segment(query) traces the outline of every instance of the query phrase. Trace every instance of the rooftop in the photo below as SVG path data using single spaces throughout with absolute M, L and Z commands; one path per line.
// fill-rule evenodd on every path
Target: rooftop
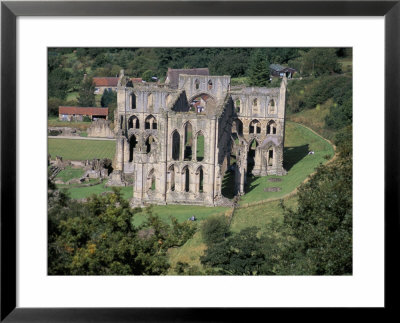
M 72 115 L 88 115 L 107 116 L 108 114 L 108 108 L 90 107 L 86 107 L 66 106 L 59 106 L 59 114 Z
M 119 77 L 93 77 L 93 81 L 96 87 L 116 87 L 118 84 Z
M 168 68 L 167 75 L 166 83 L 167 83 L 172 87 L 177 88 L 179 83 L 179 76 L 180 74 L 191 75 L 209 75 L 209 69 L 207 68 L 203 68 L 183 69 L 174 69 Z

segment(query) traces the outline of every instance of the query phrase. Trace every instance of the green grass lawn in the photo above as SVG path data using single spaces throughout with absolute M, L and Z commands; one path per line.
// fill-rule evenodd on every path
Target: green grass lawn
M 79 178 L 84 174 L 84 170 L 81 168 L 74 168 L 70 166 L 67 166 L 66 168 L 61 171 L 60 172 L 56 177 L 64 181 L 65 182 L 74 178 Z
M 238 232 L 248 227 L 257 226 L 262 232 L 273 219 L 280 221 L 284 220 L 283 219 L 283 211 L 280 205 L 280 200 L 276 200 L 264 204 L 253 206 L 246 208 L 240 208 L 236 209 L 232 220 L 230 229 L 234 232 Z M 297 196 L 293 196 L 288 198 L 284 199 L 284 204 L 288 207 L 293 208 L 297 206 Z
M 78 100 L 79 92 L 75 91 L 77 92 L 71 92 L 67 93 L 66 100 L 67 101 L 76 101 Z
M 291 122 L 287 122 L 286 125 L 284 154 L 284 168 L 288 170 L 288 174 L 284 176 L 248 177 L 248 182 L 245 195 L 240 198 L 240 204 L 258 201 L 270 198 L 279 198 L 291 192 L 303 182 L 315 169 L 319 164 L 327 162 L 326 155 L 333 157 L 334 153 L 333 147 L 324 139 L 301 125 Z M 278 192 L 263 192 L 266 187 L 278 187 L 282 190 Z M 271 182 L 267 180 L 270 178 L 278 178 L 282 180 L 281 182 Z M 316 153 L 312 155 L 307 155 L 311 149 Z
M 169 204 L 171 205 L 161 206 L 156 205 L 152 206 L 152 213 L 159 216 L 168 222 L 170 222 L 170 216 L 176 217 L 178 221 L 181 222 L 187 221 L 191 216 L 194 216 L 200 221 L 212 215 L 221 213 L 222 214 L 229 209 L 225 207 L 211 207 L 195 206 L 175 205 Z M 134 215 L 133 224 L 137 226 L 141 224 L 146 220 L 147 216 L 145 211 Z
M 303 124 L 312 129 L 323 136 L 324 138 L 333 139 L 334 135 L 335 135 L 335 131 L 327 129 L 325 125 L 325 117 L 330 113 L 330 108 L 333 104 L 332 98 L 322 104 L 312 109 L 305 109 L 297 113 L 288 115 L 287 120 Z
M 113 159 L 115 152 L 115 141 L 107 140 L 96 140 L 74 139 L 64 139 L 48 138 L 48 152 L 53 160 L 57 156 L 62 156 L 64 160 L 84 160 L 98 158 L 106 158 Z

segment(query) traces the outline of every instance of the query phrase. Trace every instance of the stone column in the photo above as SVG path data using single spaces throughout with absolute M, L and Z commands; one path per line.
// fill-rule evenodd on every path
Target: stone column
M 138 162 L 137 164 L 136 162 L 135 173 L 135 177 L 133 193 L 135 204 L 140 204 L 143 202 L 146 185 L 147 178 L 146 177 L 144 165 L 142 162 Z
M 196 192 L 196 181 L 197 177 L 195 173 L 196 172 L 191 172 L 190 168 L 189 170 L 189 192 L 194 193 Z
M 192 161 L 197 161 L 197 136 L 193 137 L 192 135 Z
M 183 161 L 184 159 L 184 154 L 186 145 L 185 140 L 185 129 L 183 135 L 181 135 L 181 141 L 180 139 L 181 143 L 180 152 L 179 160 Z
M 116 140 L 116 156 L 115 158 L 116 162 L 115 166 L 115 170 L 122 171 L 123 171 L 123 167 L 124 157 L 123 153 L 124 149 L 124 138 L 123 136 L 119 136 Z
M 124 163 L 125 163 L 129 162 L 130 148 L 130 144 L 128 140 L 126 139 L 124 139 Z

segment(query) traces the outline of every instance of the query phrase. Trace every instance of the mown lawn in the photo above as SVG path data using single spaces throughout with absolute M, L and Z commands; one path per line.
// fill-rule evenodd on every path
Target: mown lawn
M 169 204 L 171 205 L 161 206 L 156 205 L 152 206 L 152 214 L 157 215 L 168 222 L 170 222 L 170 216 L 176 217 L 178 221 L 181 222 L 187 221 L 189 217 L 195 216 L 198 221 L 204 220 L 211 215 L 218 214 L 222 214 L 229 209 L 225 207 L 211 207 L 195 206 L 175 205 Z M 144 209 L 143 212 L 134 215 L 133 223 L 136 227 L 141 224 L 146 220 L 147 216 L 146 212 Z
M 234 232 L 238 232 L 248 227 L 255 226 L 259 228 L 261 232 L 264 230 L 273 219 L 280 221 L 284 220 L 283 219 L 283 210 L 280 205 L 280 200 L 276 200 L 264 204 L 253 206 L 246 208 L 240 208 L 236 209 L 231 223 L 230 229 Z M 285 206 L 291 208 L 295 208 L 297 205 L 297 196 L 293 196 L 284 199 L 283 201 Z
M 115 152 L 115 141 L 107 140 L 96 140 L 74 139 L 64 139 L 48 138 L 48 152 L 53 160 L 58 156 L 62 156 L 64 160 L 84 160 L 98 158 L 100 159 L 105 158 L 113 159 Z
M 59 173 L 58 173 L 56 177 L 66 182 L 71 179 L 75 178 L 79 178 L 84 174 L 84 170 L 81 168 L 74 168 L 70 166 L 68 166 Z
M 284 154 L 284 168 L 289 172 L 286 176 L 248 177 L 248 183 L 246 189 L 246 194 L 242 196 L 239 203 L 241 204 L 263 200 L 270 198 L 279 198 L 291 192 L 297 187 L 314 171 L 316 167 L 323 163 L 327 162 L 326 157 L 330 156 L 329 160 L 334 154 L 333 146 L 324 139 L 303 126 L 292 122 L 287 122 L 286 125 Z M 282 191 L 274 192 L 265 192 L 264 189 L 268 187 L 279 187 Z M 271 178 L 279 178 L 281 182 L 272 182 L 267 180 Z M 314 151 L 314 155 L 307 155 L 310 150 Z

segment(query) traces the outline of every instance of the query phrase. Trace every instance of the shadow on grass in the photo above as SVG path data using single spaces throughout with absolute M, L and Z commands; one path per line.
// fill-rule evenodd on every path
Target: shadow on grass
M 247 194 L 260 185 L 258 184 L 254 184 L 254 183 L 258 177 L 255 176 L 251 174 L 247 174 L 247 181 L 245 185 L 245 194 Z
M 224 176 L 222 184 L 222 195 L 227 198 L 232 199 L 234 198 L 235 194 L 235 172 L 233 171 L 227 171 Z
M 296 164 L 306 156 L 308 155 L 309 149 L 309 145 L 308 144 L 304 145 L 295 147 L 285 147 L 284 149 L 283 164 L 284 169 L 288 171 Z

